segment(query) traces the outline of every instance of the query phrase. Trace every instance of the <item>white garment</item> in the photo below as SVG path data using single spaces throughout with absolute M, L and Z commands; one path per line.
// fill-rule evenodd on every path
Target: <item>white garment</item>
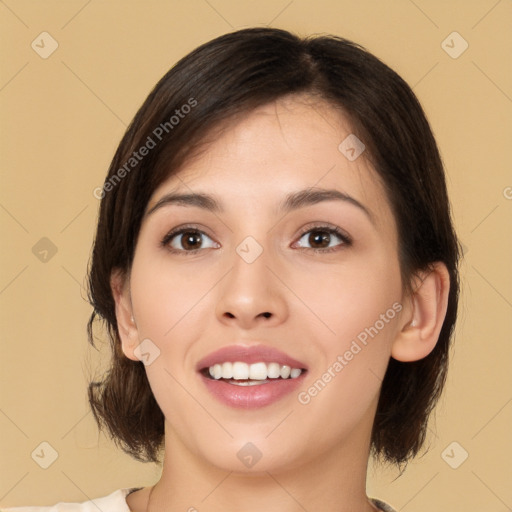
M 1 508 L 0 512 L 98 512 L 99 509 L 103 512 L 131 512 L 126 502 L 126 498 L 128 494 L 137 489 L 133 488 L 131 489 L 120 489 L 105 497 L 92 500 L 80 503 L 66 503 L 60 502 L 53 506 L 45 506 L 41 507 L 35 506 L 23 507 Z M 390 506 L 376 499 L 371 499 L 374 504 L 384 512 L 396 512 Z
M 120 489 L 107 496 L 80 503 L 68 503 L 60 502 L 52 506 L 34 506 L 6 508 L 1 508 L 0 512 L 88 512 L 99 512 L 99 510 L 106 512 L 131 512 L 126 502 L 126 496 L 135 489 Z

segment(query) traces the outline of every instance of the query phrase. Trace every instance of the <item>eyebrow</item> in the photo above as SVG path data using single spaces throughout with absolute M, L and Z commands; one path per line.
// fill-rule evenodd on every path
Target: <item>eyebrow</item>
M 308 188 L 288 194 L 278 207 L 277 214 L 286 214 L 294 210 L 317 204 L 326 201 L 343 201 L 356 207 L 365 213 L 373 224 L 374 220 L 372 213 L 361 203 L 350 195 L 335 189 Z M 223 213 L 224 209 L 220 202 L 212 196 L 204 193 L 181 193 L 173 192 L 163 196 L 154 206 L 150 208 L 146 215 L 149 216 L 157 210 L 163 207 L 176 204 L 183 206 L 194 206 L 215 213 Z

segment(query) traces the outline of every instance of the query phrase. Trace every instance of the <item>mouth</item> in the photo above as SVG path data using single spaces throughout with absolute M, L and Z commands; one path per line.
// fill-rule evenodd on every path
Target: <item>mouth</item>
M 215 380 L 221 380 L 230 384 L 241 386 L 249 386 L 266 384 L 277 380 L 296 379 L 306 370 L 302 368 L 293 368 L 287 365 L 282 365 L 276 362 L 267 363 L 263 362 L 248 364 L 244 362 L 237 361 L 235 362 L 229 362 L 217 363 L 207 368 L 202 368 L 201 373 L 206 377 Z
M 280 400 L 297 388 L 303 380 L 307 370 L 304 364 L 271 347 L 257 346 L 242 346 L 238 345 L 224 348 L 204 358 L 197 366 L 198 371 L 206 387 L 214 397 L 224 404 L 231 407 L 249 409 L 267 406 Z

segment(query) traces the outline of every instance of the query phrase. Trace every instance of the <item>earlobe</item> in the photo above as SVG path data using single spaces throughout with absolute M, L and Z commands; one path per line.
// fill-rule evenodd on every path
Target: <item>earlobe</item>
M 115 270 L 111 276 L 110 284 L 115 303 L 115 309 L 118 332 L 120 337 L 122 350 L 126 357 L 135 361 L 139 360 L 133 353 L 139 343 L 139 339 L 137 327 L 133 315 L 130 294 L 129 280 L 119 270 Z
M 398 361 L 406 362 L 417 361 L 427 356 L 435 347 L 446 315 L 450 283 L 449 274 L 445 264 L 441 262 L 435 262 L 431 269 L 418 275 L 418 281 L 410 300 L 410 306 L 403 312 L 409 317 L 393 342 L 391 356 Z

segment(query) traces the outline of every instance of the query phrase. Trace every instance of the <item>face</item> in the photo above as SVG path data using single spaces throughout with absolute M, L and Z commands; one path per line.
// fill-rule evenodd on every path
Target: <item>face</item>
M 125 294 L 135 321 L 138 350 L 146 355 L 148 380 L 166 419 L 166 450 L 188 454 L 229 471 L 264 471 L 300 467 L 322 454 L 340 455 L 367 448 L 381 383 L 400 324 L 403 294 L 399 268 L 397 228 L 381 182 L 362 154 L 354 160 L 349 147 L 339 145 L 352 133 L 347 119 L 329 104 L 304 96 L 293 96 L 261 107 L 226 128 L 201 154 L 162 184 L 155 192 L 147 205 Z M 125 344 L 124 351 L 132 358 L 134 345 Z M 190 195 L 177 201 L 174 194 Z

